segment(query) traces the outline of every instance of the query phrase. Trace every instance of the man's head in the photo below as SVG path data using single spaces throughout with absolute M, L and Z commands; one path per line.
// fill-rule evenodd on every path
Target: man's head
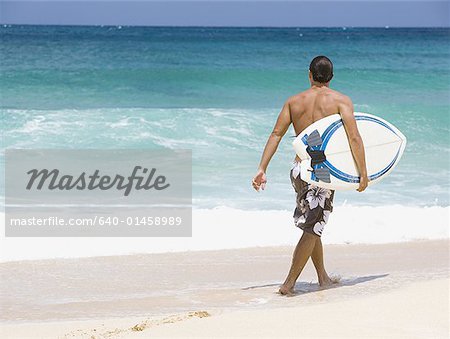
M 309 69 L 310 71 L 310 77 L 313 81 L 325 84 L 332 80 L 333 74 L 333 65 L 330 59 L 325 56 L 317 56 L 311 61 Z

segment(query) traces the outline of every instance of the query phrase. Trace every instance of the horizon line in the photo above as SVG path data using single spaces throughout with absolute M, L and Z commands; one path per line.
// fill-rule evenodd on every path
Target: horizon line
M 14 26 L 52 26 L 65 27 L 69 26 L 80 27 L 124 27 L 159 28 L 277 28 L 281 29 L 290 28 L 339 28 L 343 29 L 362 28 L 396 29 L 427 28 L 433 28 L 450 29 L 450 24 L 447 26 L 393 26 L 389 25 L 381 26 L 347 26 L 343 25 L 333 26 L 282 26 L 272 25 L 263 26 L 255 25 L 243 26 L 203 25 L 205 26 L 199 25 L 141 25 L 119 24 L 44 24 L 22 23 L 4 23 L 0 22 L 0 26 L 3 28 Z

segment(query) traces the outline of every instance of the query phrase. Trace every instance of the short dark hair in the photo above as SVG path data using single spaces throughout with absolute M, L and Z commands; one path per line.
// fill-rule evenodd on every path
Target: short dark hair
M 331 61 L 328 57 L 324 56 L 317 56 L 311 61 L 309 69 L 312 74 L 313 80 L 322 83 L 326 83 L 330 81 L 333 77 L 333 65 Z

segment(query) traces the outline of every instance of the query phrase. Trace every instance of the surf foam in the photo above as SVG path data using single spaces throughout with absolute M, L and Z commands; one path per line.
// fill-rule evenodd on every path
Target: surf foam
M 265 210 L 261 211 L 251 211 L 221 207 L 212 209 L 193 209 L 193 229 L 191 238 L 5 238 L 3 234 L 0 240 L 0 261 L 5 261 L 69 257 L 80 257 L 145 253 L 155 253 L 179 251 L 209 250 L 265 246 L 296 245 L 302 231 L 293 226 L 292 211 Z M 347 244 L 364 243 L 371 244 L 397 242 L 427 239 L 442 239 L 449 238 L 449 225 L 450 207 L 441 207 L 437 206 L 421 208 L 417 207 L 397 206 L 365 207 L 348 206 L 336 206 L 325 229 L 322 241 L 326 244 Z M 1 214 L 1 226 L 4 231 L 4 215 Z

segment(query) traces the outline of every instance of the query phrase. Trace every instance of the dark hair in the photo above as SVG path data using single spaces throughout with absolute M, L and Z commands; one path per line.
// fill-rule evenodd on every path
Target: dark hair
M 333 65 L 330 59 L 325 56 L 316 56 L 311 62 L 309 69 L 310 70 L 312 74 L 313 80 L 322 83 L 326 83 L 330 81 L 332 79 L 333 75 Z

